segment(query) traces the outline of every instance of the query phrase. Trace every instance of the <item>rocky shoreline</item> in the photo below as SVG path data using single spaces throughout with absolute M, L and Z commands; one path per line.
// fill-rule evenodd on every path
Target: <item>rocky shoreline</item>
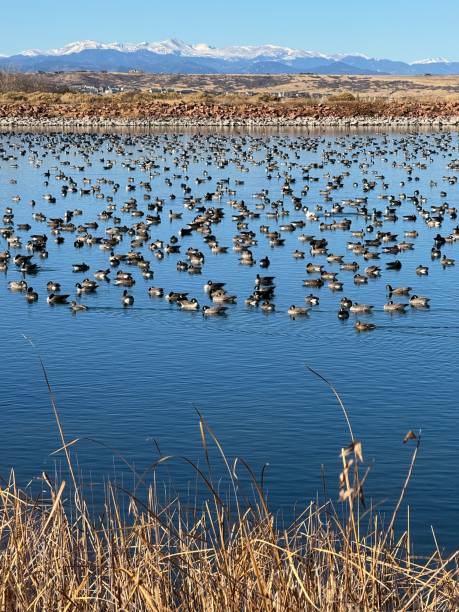
M 272 117 L 233 117 L 229 118 L 177 116 L 161 117 L 105 117 L 92 115 L 85 117 L 8 116 L 0 117 L 0 128 L 27 128 L 31 129 L 44 128 L 141 128 L 145 129 L 160 127 L 205 128 L 217 127 L 272 128 L 354 128 L 388 128 L 392 129 L 403 128 L 419 129 L 432 128 L 459 128 L 459 116 L 445 117 L 406 117 L 394 116 L 370 117 L 366 116 L 346 117 Z

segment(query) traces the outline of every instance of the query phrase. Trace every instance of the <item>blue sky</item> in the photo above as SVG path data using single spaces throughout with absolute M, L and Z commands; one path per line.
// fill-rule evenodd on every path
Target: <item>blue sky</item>
M 437 55 L 459 60 L 459 0 L 326 0 L 313 2 L 309 0 L 40 0 L 25 0 L 13 2 L 1 0 L 0 23 L 0 53 L 11 54 L 31 48 L 48 48 L 61 46 L 75 40 L 92 39 L 104 42 L 135 42 L 178 38 L 190 43 L 205 42 L 213 45 L 254 44 L 270 43 L 323 52 L 361 52 L 373 56 L 411 61 Z

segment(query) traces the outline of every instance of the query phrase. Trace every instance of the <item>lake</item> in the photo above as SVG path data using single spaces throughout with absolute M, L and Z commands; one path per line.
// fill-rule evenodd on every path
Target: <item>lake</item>
M 459 156 L 457 133 L 233 132 L 178 133 L 157 131 L 150 133 L 0 133 L 0 210 L 11 207 L 15 216 L 3 225 L 31 224 L 29 230 L 15 230 L 24 245 L 12 249 L 8 270 L 0 274 L 0 334 L 3 357 L 0 362 L 2 430 L 0 476 L 6 481 L 13 466 L 19 483 L 24 485 L 44 472 L 60 471 L 59 437 L 39 359 L 41 354 L 56 399 L 67 440 L 80 439 L 73 448 L 83 479 L 93 486 L 109 477 L 133 484 L 124 457 L 140 474 L 162 454 L 184 456 L 203 465 L 198 410 L 217 435 L 229 458 L 244 457 L 258 476 L 266 462 L 264 480 L 271 506 L 286 518 L 315 496 L 338 499 L 339 449 L 351 441 L 340 406 L 327 385 L 307 369 L 307 364 L 332 381 L 348 410 L 355 436 L 363 443 L 365 466 L 372 466 L 365 495 L 387 513 L 393 506 L 404 482 L 414 445 L 401 442 L 409 429 L 422 434 L 421 447 L 406 500 L 410 507 L 412 536 L 417 550 L 434 547 L 431 524 L 441 547 L 458 547 L 459 492 L 455 480 L 459 465 L 458 412 L 459 266 L 445 266 L 430 257 L 435 235 L 449 236 L 458 222 L 445 213 L 441 227 L 429 227 L 410 198 L 416 193 L 422 209 L 443 205 L 459 206 L 458 187 L 447 164 Z M 149 204 L 164 199 L 160 224 L 149 226 L 150 239 L 133 249 L 152 262 L 153 279 L 144 279 L 140 267 L 120 264 L 137 281 L 128 291 L 136 298 L 133 307 L 122 307 L 122 287 L 112 282 L 98 281 L 98 291 L 75 298 L 75 283 L 108 266 L 109 253 L 96 243 L 74 248 L 77 232 L 59 232 L 65 241 L 58 245 L 47 221 L 79 208 L 82 214 L 71 219 L 76 226 L 97 220 L 98 228 L 86 230 L 94 236 L 107 238 L 114 219 L 98 219 L 110 196 L 123 227 L 146 220 Z M 161 298 L 150 298 L 147 287 L 157 286 L 195 296 L 201 305 L 211 303 L 202 288 L 209 279 L 226 283 L 226 289 L 238 298 L 223 317 L 203 317 L 201 312 L 186 312 Z M 40 271 L 24 278 L 40 294 L 36 303 L 27 303 L 23 293 L 9 290 L 8 283 L 23 277 L 11 259 L 25 252 L 30 235 L 46 233 L 48 258 L 33 257 Z M 370 263 L 381 267 L 381 277 L 355 286 L 352 274 L 322 255 L 311 257 L 308 244 L 297 239 L 301 233 L 328 240 L 328 251 L 360 264 L 360 274 Z M 381 258 L 366 262 L 346 248 L 348 242 L 375 238 L 378 231 L 389 231 L 414 244 L 414 248 L 394 255 L 375 247 Z M 371 225 L 348 200 L 366 196 L 368 211 L 385 211 L 393 195 L 396 220 L 381 218 L 382 225 L 358 239 L 345 230 L 320 230 L 319 223 L 348 218 L 354 231 Z M 198 231 L 180 238 L 178 232 L 200 214 L 197 208 L 221 207 L 225 216 L 210 229 L 228 253 L 213 254 Z M 255 231 L 257 244 L 250 246 L 256 265 L 241 265 L 233 243 L 239 211 L 228 202 L 244 200 L 249 211 L 260 217 L 246 216 L 247 229 Z M 384 312 L 387 285 L 412 287 L 412 293 L 432 298 L 430 310 L 407 308 L 405 315 Z M 243 302 L 253 291 L 256 274 L 275 276 L 275 312 L 266 313 Z M 305 266 L 310 261 L 336 273 L 345 286 L 342 292 L 304 287 Z M 160 466 L 156 475 L 186 494 L 196 477 L 189 465 L 177 459 Z M 48 306 L 47 281 L 60 282 L 63 291 L 89 308 L 73 315 L 68 306 Z M 375 306 L 373 314 L 339 320 L 337 313 L 341 297 Z M 204 252 L 202 275 L 176 271 L 189 246 Z M 291 304 L 305 306 L 304 297 L 312 292 L 321 299 L 306 317 L 289 318 L 287 310 Z M 182 251 L 157 258 L 148 246 L 157 239 L 167 244 L 174 234 Z M 279 230 L 286 245 L 273 248 L 259 226 Z M 145 216 L 136 218 L 120 209 L 132 197 Z M 357 318 L 377 325 L 373 331 L 358 334 L 353 326 Z M 281 197 L 286 173 L 290 176 L 291 193 L 302 200 L 296 211 L 290 193 Z M 128 253 L 132 237 L 125 233 L 113 253 Z M 458 246 L 449 242 L 441 246 L 441 254 L 455 259 Z M 281 232 L 279 227 L 294 220 L 305 220 L 305 227 Z M 206 201 L 204 195 L 217 190 L 217 181 L 222 180 L 222 198 Z M 78 188 L 64 196 L 60 188 L 72 177 Z M 100 192 L 80 195 L 102 178 L 120 186 L 99 182 Z M 72 272 L 72 264 L 85 261 L 91 268 L 85 273 Z M 324 190 L 339 174 L 341 183 L 324 198 Z M 265 208 L 255 208 L 263 199 L 252 197 L 266 188 Z M 430 267 L 427 277 L 415 274 L 419 263 Z M 387 261 L 401 261 L 401 270 L 386 270 Z M 324 214 L 342 201 L 343 210 L 329 217 Z M 265 271 L 257 264 L 267 255 L 272 265 Z M 281 209 L 289 215 L 269 219 L 265 215 Z M 203 198 L 190 209 L 184 197 Z M 304 260 L 291 257 L 295 249 L 305 251 Z M 225 475 L 221 460 L 215 466 L 217 477 Z M 404 238 L 404 231 L 416 229 L 417 238 Z M 151 192 L 141 188 L 140 181 L 151 183 Z M 169 211 L 182 212 L 182 218 L 170 218 Z M 7 249 L 6 238 L 0 238 L 0 250 Z M 403 216 L 416 214 L 416 221 L 403 220 Z M 363 181 L 376 184 L 364 191 Z M 46 221 L 32 218 L 42 212 Z M 42 198 L 48 193 L 57 201 Z

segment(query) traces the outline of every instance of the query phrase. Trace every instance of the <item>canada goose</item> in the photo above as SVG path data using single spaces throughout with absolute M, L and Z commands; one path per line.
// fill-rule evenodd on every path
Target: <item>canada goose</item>
M 355 303 L 350 306 L 349 310 L 354 313 L 371 313 L 374 307 L 373 305 L 369 305 L 360 303 Z
M 188 293 L 182 292 L 174 292 L 172 291 L 167 294 L 165 298 L 167 302 L 174 303 L 179 301 L 183 301 L 187 299 L 188 299 Z
M 15 291 L 26 291 L 28 286 L 27 282 L 24 280 L 20 280 L 22 281 L 11 281 L 9 282 L 9 286 L 10 290 Z
M 374 330 L 376 327 L 376 325 L 372 323 L 367 323 L 359 321 L 355 321 L 355 329 L 360 332 Z
M 268 268 L 270 265 L 270 261 L 268 257 L 267 256 L 261 259 L 260 258 L 259 264 L 261 268 Z
M 308 308 L 291 305 L 287 311 L 288 315 L 294 318 L 298 316 L 306 316 L 310 313 Z
M 275 310 L 275 305 L 267 300 L 263 302 L 260 307 L 263 312 L 274 312 Z
M 227 294 L 224 290 L 220 290 L 211 293 L 211 298 L 214 303 L 235 303 L 237 299 L 237 295 L 231 295 Z
M 410 305 L 414 308 L 418 308 L 423 309 L 431 307 L 429 306 L 430 298 L 416 295 L 412 295 L 409 300 Z
M 204 292 L 206 293 L 210 293 L 216 291 L 223 290 L 226 284 L 227 283 L 221 282 L 215 282 L 211 280 L 209 280 L 204 286 Z
M 64 304 L 68 304 L 67 300 L 69 296 L 68 294 L 56 294 L 52 293 L 47 297 L 47 301 L 49 305 Z
M 450 258 L 448 258 L 444 255 L 441 260 L 441 264 L 445 267 L 454 266 L 455 264 L 455 260 Z
M 387 284 L 386 287 L 387 293 L 390 295 L 407 295 L 411 292 L 412 288 L 410 287 L 393 287 L 389 284 Z
M 128 293 L 127 289 L 126 288 L 123 292 L 122 297 L 122 302 L 124 306 L 130 306 L 134 304 L 134 297 Z
M 319 304 L 319 297 L 312 294 L 310 294 L 304 298 L 306 303 L 310 304 L 311 306 L 315 306 Z
M 215 306 L 211 307 L 207 306 L 203 306 L 202 308 L 202 312 L 203 316 L 207 317 L 210 316 L 222 316 L 226 314 L 227 308 L 228 307 L 220 306 Z
M 349 313 L 348 309 L 341 307 L 338 311 L 338 315 L 337 315 L 340 320 L 344 320 L 349 318 Z
M 418 265 L 416 268 L 416 274 L 420 276 L 423 275 L 428 275 L 429 273 L 429 269 L 427 266 L 423 265 Z
M 150 287 L 148 290 L 148 294 L 152 297 L 163 297 L 164 293 L 164 292 L 163 288 L 159 287 Z
M 73 312 L 85 311 L 89 308 L 86 305 L 78 303 L 75 301 L 71 301 L 70 306 L 70 307 Z
M 396 303 L 392 301 L 390 301 L 383 305 L 383 310 L 388 312 L 392 312 L 405 313 L 405 308 L 409 305 L 406 303 Z
M 90 266 L 84 263 L 80 263 L 76 264 L 73 264 L 72 267 L 73 271 L 76 272 L 84 272 L 88 270 L 89 270 Z
M 26 297 L 27 301 L 32 302 L 34 302 L 38 300 L 38 294 L 37 292 L 33 290 L 33 288 L 29 286 L 27 289 L 26 293 Z
M 273 285 L 274 277 L 270 276 L 261 276 L 257 273 L 255 281 L 255 286 L 269 286 Z
M 47 284 L 47 290 L 51 292 L 59 292 L 61 289 L 61 284 L 57 282 L 49 281 Z
M 191 300 L 179 300 L 178 303 L 181 309 L 186 310 L 199 310 L 199 304 L 196 298 L 192 298 Z
M 345 309 L 350 309 L 353 303 L 349 298 L 345 297 L 343 297 L 340 301 L 340 306 Z
M 94 277 L 98 280 L 108 280 L 108 276 L 110 273 L 110 268 L 103 270 L 99 270 L 94 273 Z
M 401 262 L 399 260 L 395 260 L 395 261 L 386 262 L 386 265 L 387 269 L 392 270 L 400 270 L 402 266 Z

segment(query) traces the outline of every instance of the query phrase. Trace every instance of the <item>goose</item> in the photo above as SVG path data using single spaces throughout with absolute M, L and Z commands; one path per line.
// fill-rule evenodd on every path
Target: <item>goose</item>
M 67 294 L 56 294 L 52 293 L 47 297 L 47 301 L 49 305 L 64 304 L 68 304 L 67 299 L 68 301 L 69 295 Z
M 88 307 L 86 305 L 75 302 L 77 301 L 73 301 L 70 303 L 70 307 L 73 312 L 77 312 L 84 311 L 88 310 Z
M 10 290 L 15 291 L 26 291 L 28 286 L 27 282 L 24 280 L 20 280 L 22 281 L 11 281 L 9 282 L 9 286 Z
M 237 295 L 231 295 L 227 294 L 224 290 L 218 290 L 220 291 L 216 291 L 211 294 L 211 298 L 214 303 L 235 303 L 237 299 Z
M 454 266 L 455 264 L 455 260 L 451 258 L 448 258 L 444 255 L 441 260 L 441 264 L 445 267 Z
M 293 305 L 291 305 L 287 311 L 288 315 L 294 318 L 298 316 L 306 316 L 310 313 L 309 312 L 310 309 Z
M 47 290 L 51 292 L 59 292 L 61 289 L 61 284 L 57 282 L 51 281 L 50 280 L 47 284 Z
M 178 303 L 181 309 L 186 310 L 199 310 L 199 304 L 196 298 L 192 298 L 191 300 L 179 300 Z
M 125 289 L 123 292 L 122 297 L 122 302 L 124 306 L 130 306 L 134 304 L 134 297 L 131 295 L 127 293 L 129 292 Z
M 188 293 L 182 292 L 174 292 L 172 291 L 167 294 L 165 298 L 167 302 L 173 303 L 181 301 L 188 299 Z
M 206 284 L 204 286 L 204 292 L 206 293 L 210 293 L 216 291 L 223 290 L 226 284 L 227 283 L 221 282 L 217 282 L 210 280 L 208 280 Z
M 274 312 L 275 310 L 275 305 L 267 300 L 263 302 L 260 307 L 263 312 Z
M 420 276 L 429 274 L 429 269 L 427 266 L 419 264 L 416 268 L 416 274 Z
M 315 306 L 319 304 L 319 297 L 312 294 L 307 295 L 304 299 L 306 303 L 312 305 L 310 306 Z
M 390 295 L 407 295 L 411 292 L 412 288 L 410 287 L 393 287 L 389 284 L 387 284 L 386 287 L 387 293 Z
M 374 307 L 373 305 L 369 305 L 361 303 L 355 303 L 350 306 L 349 310 L 354 313 L 371 313 Z
M 33 290 L 33 288 L 29 286 L 27 289 L 26 294 L 26 298 L 28 302 L 34 302 L 38 300 L 38 294 L 37 292 Z
M 410 304 L 404 303 L 396 303 L 392 301 L 390 301 L 383 305 L 383 310 L 388 312 L 392 312 L 405 313 L 405 308 Z
M 349 318 L 349 310 L 345 308 L 341 307 L 338 311 L 338 313 L 337 315 L 340 320 L 344 320 Z
M 150 287 L 148 290 L 148 294 L 152 297 L 163 297 L 164 293 L 164 289 L 160 287 Z
M 415 294 L 410 297 L 409 301 L 410 307 L 422 309 L 429 308 L 430 306 L 429 301 L 430 303 L 430 298 L 416 295 Z
M 355 321 L 355 329 L 360 332 L 374 330 L 376 327 L 376 325 L 372 323 L 367 323 L 359 321 Z
M 341 307 L 346 309 L 350 309 L 353 303 L 351 302 L 353 301 L 346 297 L 343 297 L 340 301 L 340 305 Z
M 226 314 L 227 308 L 228 307 L 220 306 L 212 306 L 214 307 L 207 306 L 203 306 L 202 309 L 202 313 L 204 317 L 213 316 L 222 316 Z

